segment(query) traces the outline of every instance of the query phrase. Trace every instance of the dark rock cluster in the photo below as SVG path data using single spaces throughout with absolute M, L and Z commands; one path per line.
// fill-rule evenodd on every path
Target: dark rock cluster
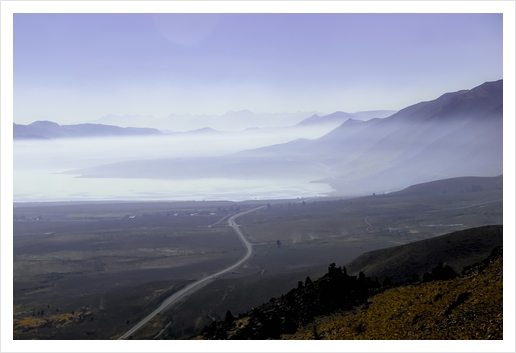
M 328 269 L 328 273 L 318 280 L 312 281 L 308 276 L 304 283 L 300 281 L 297 288 L 293 289 L 279 298 L 271 298 L 269 302 L 240 315 L 236 319 L 229 310 L 224 321 L 214 322 L 202 330 L 201 335 L 204 339 L 277 339 L 282 334 L 294 333 L 298 328 L 312 321 L 315 316 L 327 315 L 340 310 L 347 310 L 366 303 L 368 296 L 380 288 L 380 284 L 360 273 L 358 277 L 348 275 L 345 267 L 341 268 L 332 263 Z
M 297 287 L 279 298 L 271 298 L 269 302 L 235 317 L 228 309 L 224 321 L 215 322 L 204 328 L 198 338 L 207 339 L 278 339 L 284 337 L 305 337 L 302 331 L 314 326 L 314 331 L 308 335 L 313 338 L 331 339 L 334 328 L 326 333 L 321 327 L 315 332 L 314 318 L 335 317 L 333 314 L 359 308 L 365 314 L 379 293 L 389 298 L 387 307 L 376 304 L 376 311 L 385 309 L 384 315 L 373 315 L 376 321 L 364 318 L 370 328 L 377 326 L 373 331 L 385 339 L 401 339 L 400 332 L 392 333 L 388 323 L 382 321 L 382 317 L 396 314 L 391 312 L 393 299 L 400 297 L 404 289 L 421 292 L 418 297 L 414 294 L 407 295 L 412 299 L 402 305 L 410 318 L 396 325 L 413 333 L 405 338 L 413 339 L 417 337 L 428 339 L 472 338 L 499 339 L 502 334 L 503 317 L 498 312 L 497 300 L 503 300 L 501 293 L 501 272 L 496 275 L 489 275 L 484 287 L 477 284 L 480 279 L 479 275 L 488 270 L 496 272 L 493 264 L 503 260 L 503 249 L 497 246 L 486 259 L 471 266 L 465 267 L 459 276 L 451 267 L 439 263 L 421 281 L 415 277 L 409 281 L 393 283 L 389 281 L 381 286 L 377 279 L 372 280 L 361 272 L 356 276 L 348 275 L 345 267 L 337 267 L 334 263 L 329 266 L 328 271 L 322 278 L 312 281 L 308 276 L 303 284 L 300 280 Z M 364 326 L 357 326 L 353 332 L 361 337 L 364 333 Z M 345 333 L 338 331 L 335 339 L 348 339 Z M 478 296 L 492 299 L 493 303 L 479 301 Z M 436 312 L 427 310 L 437 305 L 443 306 L 442 310 L 435 307 Z M 481 289 L 490 294 L 478 294 L 476 289 Z M 478 325 L 482 326 L 483 332 L 473 329 Z M 397 293 L 389 293 L 391 289 L 399 288 Z M 442 286 L 450 286 L 444 293 Z M 430 299 L 424 300 L 423 291 Z M 481 316 L 489 320 L 478 321 Z M 460 331 L 455 327 L 460 322 Z M 464 283 L 471 286 L 462 288 Z

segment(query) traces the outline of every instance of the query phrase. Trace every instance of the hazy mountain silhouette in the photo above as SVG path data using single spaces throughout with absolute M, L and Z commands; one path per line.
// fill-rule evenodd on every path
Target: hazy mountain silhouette
M 354 173 L 361 173 L 359 182 L 386 187 L 393 184 L 392 180 L 404 180 L 404 185 L 420 182 L 465 175 L 490 176 L 502 174 L 503 152 L 502 136 L 503 132 L 503 81 L 494 82 L 487 82 L 473 89 L 445 94 L 433 101 L 424 102 L 405 108 L 388 118 L 380 120 L 367 129 L 356 133 L 352 138 L 355 142 L 362 141 L 362 146 L 346 144 L 346 148 L 333 153 L 340 154 L 337 163 L 331 164 L 347 183 Z M 320 139 L 313 145 L 333 143 L 334 146 L 350 127 L 343 125 Z M 363 174 L 364 168 L 368 168 L 367 176 Z M 333 185 L 338 186 L 339 179 Z
M 340 111 L 335 112 L 331 114 L 320 116 L 315 114 L 297 124 L 296 126 L 302 126 L 327 125 L 333 125 L 336 127 L 341 124 L 351 119 L 353 121 L 365 121 L 373 119 L 378 119 L 385 118 L 397 112 L 394 110 L 377 110 L 375 111 L 369 111 L 353 113 L 348 113 Z
M 273 113 L 255 113 L 249 110 L 241 110 L 235 111 L 231 110 L 221 115 L 184 115 L 172 114 L 167 117 L 167 121 L 170 127 L 176 126 L 178 130 L 184 130 L 197 129 L 207 127 L 219 130 L 238 131 L 250 128 L 258 128 L 281 127 L 294 125 L 309 116 L 316 112 L 297 112 L 291 113 L 287 112 Z
M 503 114 L 503 80 L 487 82 L 470 90 L 447 93 L 434 100 L 409 106 L 386 118 L 361 121 L 347 117 L 346 113 L 337 112 L 333 115 L 347 118 L 342 124 L 322 137 L 313 140 L 301 139 L 290 142 L 242 152 L 223 157 L 180 160 L 170 159 L 125 162 L 78 171 L 84 177 L 190 178 L 209 177 L 302 178 L 328 183 L 340 193 L 361 194 L 372 192 L 386 192 L 398 190 L 409 185 L 433 180 L 464 176 L 495 176 L 503 173 L 503 147 L 502 142 Z
M 314 114 L 322 114 L 315 112 L 297 112 L 291 113 L 287 112 L 258 114 L 248 110 L 242 110 L 238 111 L 229 111 L 221 115 L 209 114 L 170 114 L 164 118 L 160 118 L 149 115 L 116 115 L 112 114 L 104 116 L 99 119 L 88 122 L 115 125 L 123 127 L 150 127 L 162 130 L 179 131 L 187 131 L 205 128 L 211 128 L 216 130 L 237 131 L 243 130 L 249 128 L 260 128 L 290 126 L 294 125 Z
M 15 140 L 24 139 L 51 139 L 66 138 L 89 137 L 118 136 L 158 135 L 163 133 L 157 129 L 145 128 L 131 128 L 133 127 L 124 128 L 116 126 L 95 124 L 60 125 L 54 122 L 48 121 L 37 121 L 28 125 L 13 124 L 13 137 Z
M 88 122 L 120 126 L 121 127 L 150 127 L 162 130 L 175 131 L 187 131 L 208 128 L 225 131 L 239 131 L 254 128 L 267 128 L 306 127 L 322 125 L 334 128 L 349 118 L 357 120 L 367 120 L 375 118 L 383 118 L 391 115 L 397 111 L 389 110 L 381 110 L 358 112 L 354 113 L 336 112 L 328 115 L 318 112 L 296 112 L 264 113 L 258 114 L 248 110 L 231 111 L 231 110 L 221 115 L 207 114 L 171 114 L 164 118 L 159 118 L 149 115 L 117 115 L 111 114 Z
M 150 127 L 154 128 L 161 129 L 160 123 L 163 119 L 155 117 L 151 115 L 128 114 L 122 115 L 109 114 L 102 117 L 98 119 L 89 121 L 86 123 L 102 124 L 109 125 L 113 125 L 123 127 Z
M 489 176 L 502 174 L 503 152 L 502 138 L 503 116 L 503 81 L 488 82 L 471 90 L 463 90 L 458 92 L 445 94 L 433 101 L 419 103 L 401 110 L 386 119 L 374 119 L 363 122 L 349 119 L 331 132 L 316 140 L 306 141 L 302 144 L 295 142 L 263 148 L 259 150 L 242 152 L 246 154 L 263 157 L 282 156 L 291 161 L 300 160 L 316 161 L 325 166 L 325 170 L 331 172 L 328 178 L 323 180 L 338 189 L 349 188 L 367 188 L 376 187 L 381 191 L 400 188 L 407 185 L 432 180 L 466 175 Z

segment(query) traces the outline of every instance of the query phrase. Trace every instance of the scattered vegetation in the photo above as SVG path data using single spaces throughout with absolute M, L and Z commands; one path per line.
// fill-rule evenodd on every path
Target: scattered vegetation
M 269 302 L 235 318 L 228 312 L 224 321 L 215 322 L 205 327 L 198 338 L 207 339 L 412 339 L 503 339 L 503 250 L 497 246 L 485 260 L 464 268 L 460 275 L 451 268 L 440 263 L 421 281 L 415 278 L 407 282 L 394 284 L 387 280 L 381 285 L 360 272 L 359 276 L 349 276 L 344 269 L 331 264 L 326 275 L 314 282 L 309 278 L 280 298 L 271 298 Z
M 44 310 L 39 311 L 31 316 L 24 317 L 20 319 L 13 319 L 13 325 L 14 329 L 22 330 L 24 333 L 36 329 L 46 327 L 52 327 L 57 328 L 74 323 L 79 323 L 86 320 L 93 321 L 92 311 L 88 307 L 84 307 L 75 311 L 64 313 L 55 313 L 51 314 L 47 311 L 46 316 Z
M 387 290 L 371 298 L 367 305 L 350 312 L 340 313 L 316 319 L 319 339 L 482 339 L 503 339 L 503 248 L 497 247 L 487 259 L 467 269 L 458 277 L 448 280 L 404 285 Z M 312 328 L 304 327 L 294 334 L 281 336 L 284 339 L 313 339 Z
M 348 275 L 345 268 L 337 267 L 333 262 L 328 269 L 328 273 L 318 280 L 312 281 L 308 276 L 304 282 L 299 281 L 298 286 L 279 298 L 271 298 L 269 302 L 257 308 L 253 308 L 249 313 L 240 315 L 236 319 L 228 310 L 225 321 L 219 322 L 213 322 L 211 326 L 206 326 L 201 333 L 205 338 L 220 339 L 256 339 L 279 338 L 282 333 L 294 333 L 299 325 L 303 325 L 312 321 L 315 316 L 329 314 L 337 310 L 348 310 L 354 307 L 365 303 L 371 290 L 377 289 L 381 285 L 362 275 L 358 277 Z

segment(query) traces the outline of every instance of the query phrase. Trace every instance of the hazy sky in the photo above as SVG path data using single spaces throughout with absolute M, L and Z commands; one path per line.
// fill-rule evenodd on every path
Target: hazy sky
M 51 120 L 62 124 L 88 121 L 109 114 L 148 114 L 163 118 L 171 113 L 222 114 L 229 110 L 249 109 L 257 113 L 289 111 L 319 111 L 330 113 L 339 110 L 350 112 L 380 109 L 399 109 L 420 101 L 433 99 L 445 92 L 471 88 L 485 82 L 502 78 L 502 14 L 14 14 L 14 122 L 24 124 L 39 120 Z

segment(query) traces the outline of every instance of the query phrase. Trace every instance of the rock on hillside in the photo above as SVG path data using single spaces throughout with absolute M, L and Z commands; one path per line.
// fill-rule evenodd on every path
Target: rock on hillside
M 230 311 L 227 312 L 225 321 L 213 322 L 210 326 L 206 326 L 201 333 L 201 337 L 205 339 L 278 339 L 282 333 L 295 333 L 297 328 L 312 321 L 315 316 L 322 315 L 328 315 L 338 310 L 349 310 L 354 307 L 365 303 L 370 292 L 381 286 L 364 276 L 355 277 L 347 275 L 345 268 L 336 267 L 334 263 L 329 266 L 328 273 L 321 278 L 312 282 L 308 276 L 304 283 L 300 281 L 297 288 L 293 289 L 279 298 L 271 298 L 269 302 L 235 318 Z
M 302 328 L 294 334 L 282 336 L 282 339 L 313 339 L 315 332 L 318 339 L 342 340 L 347 339 L 395 339 L 399 340 L 434 339 L 477 339 L 481 340 L 492 339 L 503 339 L 503 248 L 497 247 L 488 258 L 466 270 L 461 276 L 451 280 L 407 285 L 390 289 L 371 298 L 367 308 L 358 309 L 352 312 L 342 313 L 316 319 L 314 324 Z

